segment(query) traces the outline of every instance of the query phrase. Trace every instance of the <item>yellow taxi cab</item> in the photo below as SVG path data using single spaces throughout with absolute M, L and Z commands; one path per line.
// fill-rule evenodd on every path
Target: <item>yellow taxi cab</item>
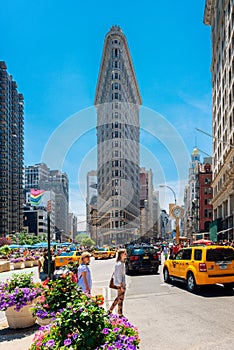
M 223 284 L 225 288 L 230 288 L 231 290 L 234 286 L 234 248 L 227 246 L 205 245 L 207 246 L 193 246 L 181 249 L 175 256 L 174 258 L 170 258 L 165 261 L 163 269 L 164 279 L 165 283 L 170 283 L 171 280 L 179 280 L 186 283 L 188 291 L 195 292 L 199 286 L 217 284 Z
M 96 249 L 93 253 L 93 257 L 97 260 L 98 259 L 105 259 L 114 258 L 116 254 L 116 252 L 114 248 L 112 249 L 109 247 L 104 247 Z
M 60 268 L 58 267 L 64 266 L 72 262 L 78 262 L 79 264 L 82 252 L 78 251 L 70 251 L 68 252 L 62 252 L 57 256 L 55 258 L 55 268 Z

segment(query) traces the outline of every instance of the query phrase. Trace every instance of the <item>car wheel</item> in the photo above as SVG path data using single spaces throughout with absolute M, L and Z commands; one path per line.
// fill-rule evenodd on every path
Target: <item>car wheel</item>
M 232 283 L 226 283 L 225 285 L 224 283 L 224 288 L 227 290 L 233 290 L 234 286 L 234 284 Z
M 170 283 L 171 281 L 171 280 L 167 266 L 166 269 L 165 267 L 163 272 L 164 278 L 164 280 L 166 283 Z
M 197 288 L 196 281 L 194 276 L 192 272 L 189 272 L 187 276 L 187 287 L 188 291 L 192 293 L 196 292 Z

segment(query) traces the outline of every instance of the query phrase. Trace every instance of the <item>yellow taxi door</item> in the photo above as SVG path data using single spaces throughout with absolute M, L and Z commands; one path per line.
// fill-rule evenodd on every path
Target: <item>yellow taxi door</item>
M 189 265 L 189 261 L 191 261 L 192 255 L 192 249 L 190 248 L 186 248 L 185 250 L 184 248 L 182 255 L 181 260 L 179 264 L 179 277 L 185 279 L 186 279 L 187 269 Z
M 176 277 L 179 277 L 180 273 L 180 263 L 182 258 L 183 250 L 180 250 L 176 255 L 174 259 L 171 260 L 170 265 L 170 269 L 169 274 Z

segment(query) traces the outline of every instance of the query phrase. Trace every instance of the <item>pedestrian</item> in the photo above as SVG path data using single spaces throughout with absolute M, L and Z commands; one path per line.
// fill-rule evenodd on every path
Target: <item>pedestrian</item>
M 91 255 L 90 253 L 86 251 L 81 254 L 81 263 L 78 268 L 78 286 L 82 288 L 82 291 L 89 294 L 91 293 L 92 283 L 91 274 L 90 270 L 88 266 L 90 263 L 90 259 Z
M 42 253 L 44 254 L 39 258 L 38 263 L 38 272 L 39 278 L 41 281 L 45 281 L 49 276 L 48 275 L 48 267 L 49 263 L 48 258 L 48 250 L 46 250 Z M 50 270 L 51 276 L 54 272 L 55 268 L 55 263 L 52 250 L 50 250 L 51 261 L 50 264 Z
M 166 261 L 168 257 L 168 250 L 169 252 L 168 247 L 169 246 L 165 246 L 164 249 L 164 255 Z
M 116 305 L 118 304 L 118 314 L 121 318 L 123 315 L 123 304 L 125 293 L 126 288 L 125 275 L 125 266 L 126 256 L 126 251 L 125 249 L 121 249 L 117 252 L 117 256 L 115 268 L 113 276 L 113 282 L 114 284 L 117 288 L 117 296 L 111 306 L 109 310 L 110 313 L 112 313 Z

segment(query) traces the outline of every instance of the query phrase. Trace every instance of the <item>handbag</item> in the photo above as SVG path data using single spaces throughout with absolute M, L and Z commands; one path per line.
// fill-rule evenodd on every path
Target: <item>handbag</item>
M 119 288 L 115 285 L 114 284 L 114 273 L 111 277 L 109 284 L 109 288 L 113 289 L 117 289 Z

